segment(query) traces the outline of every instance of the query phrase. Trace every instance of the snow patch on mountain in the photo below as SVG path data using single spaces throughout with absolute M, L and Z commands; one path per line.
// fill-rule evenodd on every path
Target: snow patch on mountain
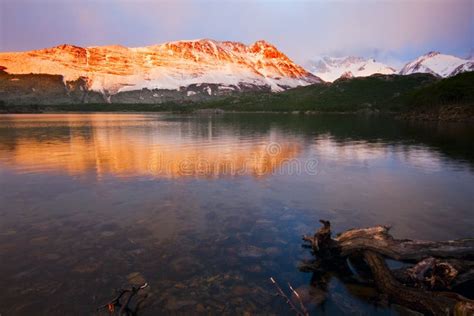
M 310 72 L 327 82 L 332 82 L 341 77 L 363 77 L 372 75 L 377 73 L 382 74 L 392 74 L 396 73 L 396 70 L 382 63 L 378 62 L 373 59 L 367 59 L 359 57 L 355 57 L 351 56 L 347 57 L 331 57 L 326 56 L 322 57 L 319 57 L 308 62 L 305 66 Z

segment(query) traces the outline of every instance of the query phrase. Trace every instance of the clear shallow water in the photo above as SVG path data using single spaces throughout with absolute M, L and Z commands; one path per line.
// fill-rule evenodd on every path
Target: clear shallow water
M 93 314 L 94 309 L 114 296 L 113 290 L 126 283 L 131 273 L 138 272 L 151 284 L 151 295 L 142 315 L 204 312 L 217 314 L 268 313 L 284 314 L 291 313 L 269 282 L 271 275 L 283 285 L 289 282 L 295 287 L 310 288 L 316 299 L 308 304 L 318 315 L 355 312 L 361 314 L 398 314 L 396 309 L 377 303 L 376 291 L 369 285 L 335 275 L 313 275 L 297 271 L 299 261 L 310 258 L 309 250 L 301 248 L 301 235 L 314 232 L 320 218 L 332 220 L 335 232 L 358 226 L 390 224 L 396 237 L 438 240 L 471 237 L 474 224 L 474 127 L 460 124 L 410 123 L 389 119 L 346 116 L 306 116 L 274 114 L 228 114 L 216 116 L 179 116 L 167 114 L 63 114 L 59 115 L 0 115 L 0 254 L 0 313 L 7 315 L 56 314 Z

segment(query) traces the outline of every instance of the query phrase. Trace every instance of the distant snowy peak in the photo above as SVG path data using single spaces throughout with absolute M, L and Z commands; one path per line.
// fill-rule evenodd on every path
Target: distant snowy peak
M 7 72 L 13 74 L 47 74 L 62 75 L 65 81 L 72 81 L 82 77 L 87 81 L 89 90 L 99 91 L 108 96 L 121 92 L 145 89 L 176 89 L 202 83 L 223 85 L 237 90 L 241 86 L 269 87 L 273 91 L 279 91 L 293 87 L 321 82 L 321 80 L 292 61 L 274 46 L 262 40 L 249 45 L 236 42 L 200 39 L 170 42 L 152 46 L 132 48 L 116 45 L 83 48 L 71 45 L 63 45 L 34 51 L 14 53 L 0 53 L 0 66 L 5 67 Z
M 444 77 L 450 77 L 462 72 L 470 71 L 474 71 L 474 59 L 465 59 L 450 55 L 442 54 L 438 52 L 429 52 L 406 64 L 399 73 L 405 75 L 415 73 L 430 73 L 437 76 Z
M 364 58 L 351 56 L 347 57 L 329 57 L 325 56 L 310 61 L 305 65 L 309 71 L 318 77 L 328 82 L 332 82 L 342 77 L 344 78 L 353 77 L 363 77 L 372 75 L 377 73 L 380 74 L 393 74 L 397 72 L 392 68 L 382 63 L 378 62 L 373 59 L 366 59 Z

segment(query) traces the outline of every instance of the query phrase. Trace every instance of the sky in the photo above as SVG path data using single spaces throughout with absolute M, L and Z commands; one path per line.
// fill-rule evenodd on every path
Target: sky
M 172 1 L 132 0 L 0 0 L 0 51 L 20 51 L 44 48 L 66 43 L 81 46 L 93 46 L 117 44 L 132 47 L 151 45 L 174 40 L 205 38 L 238 41 L 249 44 L 261 39 L 268 41 L 297 62 L 302 63 L 317 56 L 327 55 L 339 57 L 349 55 L 372 57 L 396 67 L 429 51 L 434 51 L 465 57 L 473 53 L 474 29 L 474 0 L 346 0 L 342 1 L 262 0 L 176 0 Z

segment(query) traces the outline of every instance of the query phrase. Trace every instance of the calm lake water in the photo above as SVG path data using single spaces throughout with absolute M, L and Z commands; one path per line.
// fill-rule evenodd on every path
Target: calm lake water
M 409 123 L 391 119 L 347 116 L 308 116 L 277 114 L 237 114 L 189 116 L 165 114 L 60 114 L 56 115 L 0 115 L 0 315 L 90 315 L 100 305 L 113 298 L 115 291 L 133 278 L 144 278 L 150 283 L 149 296 L 141 315 L 202 313 L 213 314 L 292 314 L 285 302 L 277 296 L 268 278 L 274 277 L 285 290 L 287 282 L 314 295 L 308 305 L 318 316 L 348 313 L 396 315 L 399 309 L 382 304 L 371 285 L 332 273 L 321 275 L 299 272 L 298 264 L 312 255 L 301 246 L 301 235 L 315 232 L 320 218 L 330 220 L 336 232 L 354 227 L 389 224 L 395 237 L 439 240 L 472 237 L 474 224 L 474 126 L 442 123 Z

